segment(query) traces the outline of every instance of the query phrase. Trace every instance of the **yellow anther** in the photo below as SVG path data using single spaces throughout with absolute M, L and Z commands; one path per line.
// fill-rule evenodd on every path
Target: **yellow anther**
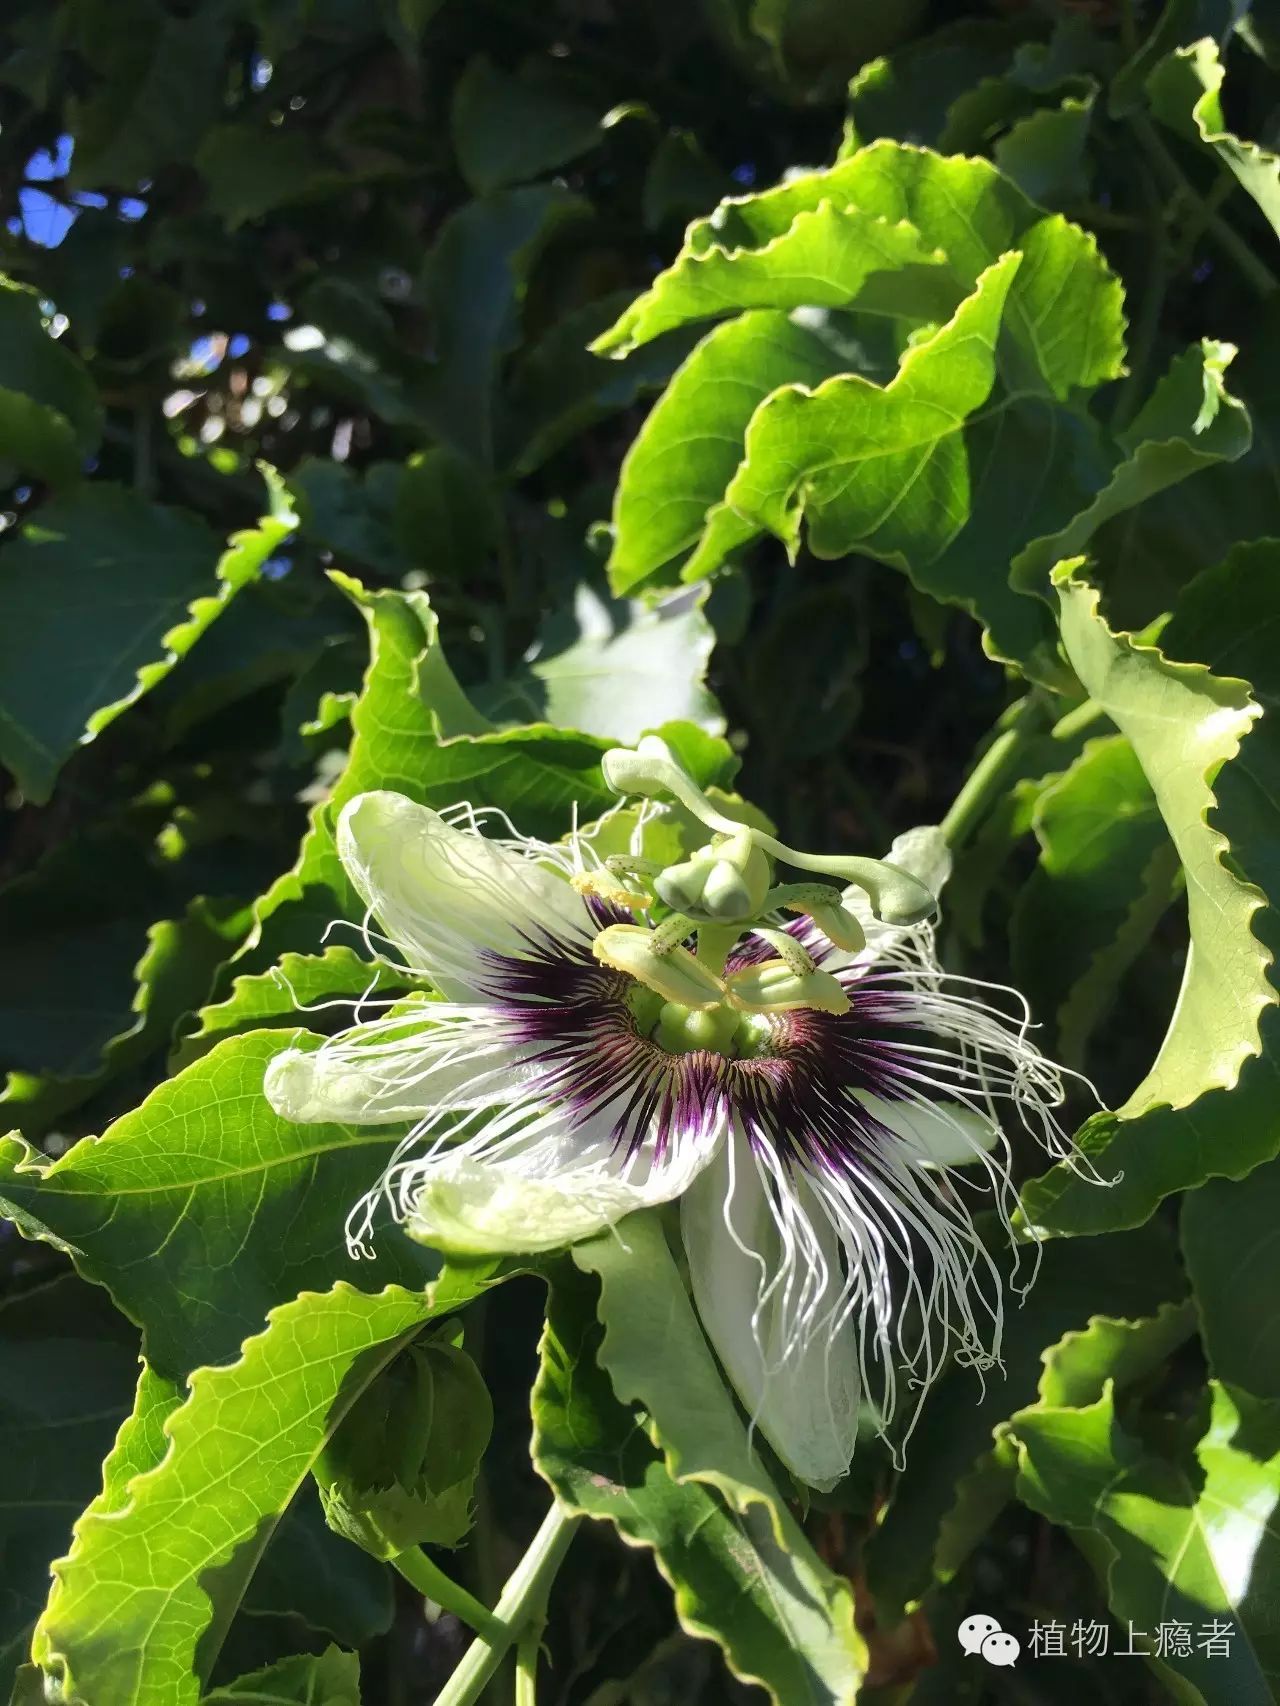
M 668 946 L 660 951 L 655 948 L 654 932 L 640 925 L 613 925 L 598 933 L 592 944 L 594 957 L 613 969 L 623 972 L 667 1000 L 693 1010 L 709 1008 L 721 1002 L 725 994 L 724 984 L 681 945 Z
M 845 905 L 803 905 L 790 902 L 785 909 L 810 917 L 821 932 L 835 947 L 850 952 L 859 952 L 866 944 L 865 932 L 859 919 Z
M 629 888 L 606 870 L 597 869 L 575 872 L 570 879 L 572 887 L 584 896 L 594 896 L 632 912 L 647 910 L 652 904 L 652 898 L 637 890 Z

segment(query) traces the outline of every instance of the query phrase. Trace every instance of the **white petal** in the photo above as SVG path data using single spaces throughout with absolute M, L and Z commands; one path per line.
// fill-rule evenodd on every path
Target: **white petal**
M 435 812 L 395 793 L 380 790 L 356 796 L 342 811 L 337 828 L 337 849 L 348 876 L 383 928 L 414 970 L 426 974 L 448 1000 L 482 1001 L 487 980 L 483 951 L 526 955 L 547 932 L 575 939 L 594 934 L 585 904 L 564 878 L 479 836 L 453 829 Z
M 643 1152 L 626 1159 L 601 1123 L 594 1132 L 566 1131 L 523 1145 L 513 1144 L 496 1159 L 479 1159 L 463 1150 L 441 1153 L 421 1163 L 403 1189 L 413 1193 L 413 1207 L 405 1224 L 417 1239 L 454 1254 L 528 1253 L 561 1248 L 611 1226 L 631 1212 L 677 1198 L 712 1158 L 722 1135 L 713 1129 L 678 1138 L 661 1164 Z
M 860 1385 L 856 1335 L 840 1306 L 844 1290 L 838 1241 L 801 1176 L 791 1179 L 777 1171 L 768 1192 L 746 1139 L 735 1134 L 688 1191 L 682 1204 L 682 1227 L 695 1301 L 708 1336 L 748 1413 L 785 1464 L 804 1482 L 827 1490 L 848 1471 L 856 1436 Z
M 517 1049 L 482 1024 L 461 1026 L 436 1023 L 407 1030 L 404 1022 L 387 1020 L 356 1026 L 317 1047 L 288 1049 L 268 1062 L 263 1092 L 276 1114 L 293 1122 L 368 1125 L 402 1122 L 432 1112 L 479 1108 L 505 1102 L 517 1093 L 532 1071 Z
M 923 1164 L 935 1166 L 957 1166 L 982 1160 L 999 1141 L 1000 1131 L 994 1121 L 969 1107 L 955 1102 L 891 1101 L 863 1092 L 858 1099 L 871 1115 L 894 1134 L 914 1158 Z

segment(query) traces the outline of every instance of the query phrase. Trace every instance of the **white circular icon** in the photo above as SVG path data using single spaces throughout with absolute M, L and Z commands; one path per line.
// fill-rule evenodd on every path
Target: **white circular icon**
M 1000 1631 L 996 1631 L 987 1635 L 980 1648 L 981 1655 L 989 1664 L 997 1666 L 1011 1666 L 1015 1664 L 1020 1652 L 1020 1643 L 1013 1635 Z
M 1014 1665 L 1021 1651 L 1020 1643 L 1016 1637 L 1003 1631 L 997 1619 L 987 1614 L 975 1614 L 965 1619 L 958 1628 L 957 1636 L 964 1653 L 969 1656 L 977 1655 L 993 1666 L 1005 1667 Z
M 977 1614 L 967 1618 L 959 1625 L 958 1636 L 960 1644 L 967 1655 L 972 1656 L 981 1652 L 983 1643 L 990 1635 L 1001 1632 L 1000 1625 L 996 1618 L 983 1614 Z

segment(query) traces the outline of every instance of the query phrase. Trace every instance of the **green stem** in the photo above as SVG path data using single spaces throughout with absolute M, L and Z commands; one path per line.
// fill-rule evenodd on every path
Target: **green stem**
M 697 932 L 697 959 L 718 977 L 723 974 L 728 955 L 741 934 L 741 928 L 736 926 L 700 925 Z
M 1058 720 L 1049 732 L 1053 740 L 1065 743 L 1071 742 L 1082 732 L 1096 723 L 1107 720 L 1108 715 L 1103 706 L 1093 699 L 1086 699 Z
M 1034 691 L 1021 702 L 1011 725 L 996 737 L 971 772 L 940 825 L 949 845 L 956 848 L 969 838 L 1013 780 L 1023 756 L 1034 741 L 1044 737 L 1067 745 L 1094 724 L 1108 720 L 1104 708 L 1093 699 L 1086 699 L 1048 727 L 1049 706 L 1039 693 Z
M 1130 340 L 1128 376 L 1121 385 L 1111 420 L 1111 431 L 1118 432 L 1128 425 L 1140 408 L 1147 385 L 1147 376 L 1170 277 L 1169 249 L 1164 212 L 1154 180 L 1145 171 L 1142 175 L 1147 209 L 1145 260 L 1140 301 Z
M 1028 746 L 1044 732 L 1047 716 L 1043 700 L 1033 692 L 1021 702 L 1012 724 L 994 739 L 961 788 L 940 826 L 948 844 L 956 848 L 969 838 L 1011 781 Z
M 555 1503 L 549 1511 L 532 1542 L 506 1584 L 495 1610 L 496 1620 L 504 1626 L 503 1638 L 490 1641 L 481 1639 L 472 1644 L 437 1698 L 435 1706 L 473 1706 L 514 1640 L 528 1629 L 532 1618 L 539 1632 L 549 1590 L 581 1517 Z
M 392 1560 L 393 1567 L 422 1595 L 459 1619 L 490 1643 L 501 1641 L 509 1642 L 513 1634 L 501 1620 L 475 1597 L 438 1567 L 421 1549 L 415 1547 L 404 1551 Z
M 517 1647 L 514 1706 L 536 1706 L 536 1681 L 544 1624 L 540 1621 L 530 1626 Z
M 1176 189 L 1193 209 L 1207 231 L 1259 296 L 1265 299 L 1275 293 L 1280 284 L 1276 277 L 1226 219 L 1216 212 L 1209 202 L 1195 190 L 1150 121 L 1142 115 L 1135 115 L 1129 121 L 1133 133 L 1149 159 L 1172 189 Z
M 1228 171 L 1224 171 L 1198 207 L 1192 210 L 1193 214 L 1179 234 L 1179 242 L 1170 262 L 1170 270 L 1176 274 L 1181 272 L 1189 261 L 1196 245 L 1205 231 L 1207 219 L 1216 214 L 1238 186 L 1238 181 Z

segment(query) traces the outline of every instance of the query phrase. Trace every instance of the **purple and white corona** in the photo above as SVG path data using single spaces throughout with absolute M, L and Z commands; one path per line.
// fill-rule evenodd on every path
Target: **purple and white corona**
M 659 739 L 606 755 L 605 775 L 630 806 L 630 851 L 603 857 L 591 831 L 556 845 L 484 835 L 468 808 L 443 816 L 390 792 L 365 793 L 342 810 L 337 851 L 367 907 L 366 935 L 424 995 L 386 1004 L 319 1046 L 291 1048 L 271 1063 L 265 1089 L 275 1111 L 292 1120 L 407 1126 L 389 1167 L 348 1223 L 352 1253 L 366 1253 L 382 1205 L 416 1238 L 449 1252 L 545 1252 L 603 1232 L 633 1212 L 677 1199 L 691 1287 L 704 1328 L 752 1420 L 797 1478 L 827 1488 L 849 1468 L 862 1402 L 886 1429 L 904 1387 L 920 1394 L 947 1353 L 984 1368 L 999 1358 L 1003 1308 L 1001 1274 L 973 1219 L 973 1208 L 994 1208 L 1008 1230 L 1016 1203 L 1004 1117 L 1010 1113 L 1056 1158 L 1074 1154 L 1054 1115 L 1064 1096 L 1060 1072 L 1034 1048 L 1019 998 L 941 972 L 930 926 L 950 860 L 939 830 L 919 829 L 897 839 L 886 860 L 814 856 L 791 848 L 699 789 Z M 665 862 L 642 850 L 678 844 L 680 855 Z M 806 875 L 780 883 L 780 866 Z

